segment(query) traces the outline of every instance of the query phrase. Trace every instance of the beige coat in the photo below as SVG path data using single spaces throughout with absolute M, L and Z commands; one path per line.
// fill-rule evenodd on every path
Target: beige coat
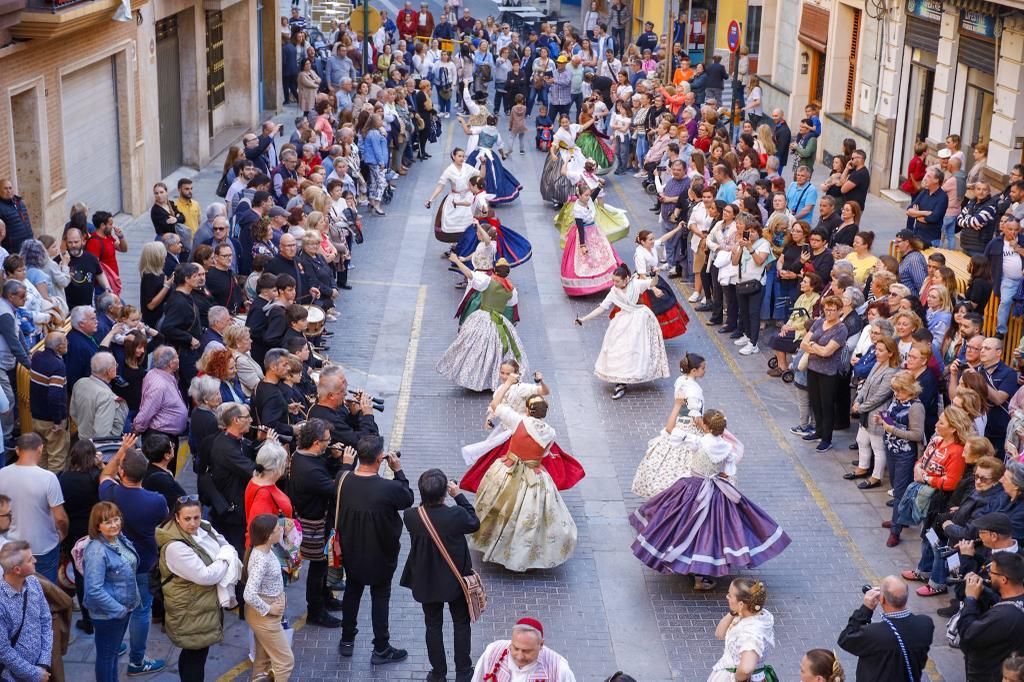
M 306 112 L 310 111 L 314 109 L 316 96 L 321 80 L 319 76 L 313 69 L 306 71 L 301 71 L 298 76 L 299 107 L 301 111 Z
M 74 387 L 68 413 L 77 425 L 79 437 L 92 439 L 120 437 L 123 431 L 128 412 L 126 403 L 115 395 L 108 384 L 95 376 L 90 376 L 79 380 Z

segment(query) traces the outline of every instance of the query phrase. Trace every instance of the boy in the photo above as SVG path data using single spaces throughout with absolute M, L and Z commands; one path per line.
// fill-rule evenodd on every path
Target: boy
M 536 121 L 536 148 L 546 152 L 549 150 L 553 137 L 553 124 L 552 120 L 549 116 L 547 106 L 540 104 Z

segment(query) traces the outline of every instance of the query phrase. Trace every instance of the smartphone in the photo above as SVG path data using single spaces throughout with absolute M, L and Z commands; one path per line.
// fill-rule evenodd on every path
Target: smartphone
M 886 413 L 884 413 L 880 415 L 883 422 L 891 426 L 895 424 L 892 418 Z
M 802 252 L 809 255 L 811 252 L 809 245 L 804 245 L 802 248 Z

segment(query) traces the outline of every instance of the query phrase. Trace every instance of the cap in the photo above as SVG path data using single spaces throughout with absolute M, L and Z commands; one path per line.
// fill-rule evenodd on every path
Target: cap
M 907 229 L 903 229 L 897 233 L 896 238 L 899 239 L 908 241 L 914 239 L 919 239 L 918 235 L 914 231 Z
M 283 208 L 279 206 L 275 206 L 270 209 L 269 213 L 269 217 L 273 218 L 276 217 L 288 217 L 290 213 Z
M 543 638 L 543 627 L 540 621 L 536 619 L 528 617 L 520 618 L 516 623 L 516 625 L 524 625 L 535 629 L 540 632 Z
M 1002 512 L 992 512 L 981 515 L 975 519 L 973 525 L 978 530 L 989 531 L 1004 536 L 1009 536 L 1013 534 L 1013 530 L 1011 521 L 1008 515 Z
M 938 151 L 937 155 L 941 159 L 948 159 L 952 157 L 952 152 L 947 148 L 943 148 Z
M 558 58 L 556 60 L 557 63 L 564 64 L 568 62 L 569 60 L 566 56 L 565 54 L 560 54 Z

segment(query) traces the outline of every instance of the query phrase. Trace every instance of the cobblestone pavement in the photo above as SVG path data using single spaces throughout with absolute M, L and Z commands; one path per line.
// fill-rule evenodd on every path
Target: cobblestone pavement
M 579 526 L 579 546 L 569 562 L 552 570 L 515 574 L 478 562 L 489 593 L 489 611 L 474 628 L 474 657 L 493 639 L 504 636 L 515 619 L 527 614 L 544 621 L 548 645 L 567 656 L 580 681 L 600 680 L 620 669 L 645 682 L 703 679 L 722 650 L 712 631 L 725 610 L 724 583 L 713 593 L 694 593 L 689 578 L 657 575 L 632 558 L 627 517 L 640 503 L 629 491 L 635 466 L 670 410 L 672 378 L 631 389 L 620 402 L 610 401 L 610 388 L 591 374 L 606 324 L 600 317 L 579 330 L 571 320 L 591 309 L 601 298 L 567 299 L 558 279 L 560 255 L 552 210 L 541 203 L 537 189 L 543 157 L 530 149 L 526 155 L 513 154 L 507 165 L 526 188 L 519 203 L 498 210 L 499 219 L 531 239 L 535 256 L 511 275 L 520 292 L 520 332 L 534 368 L 543 371 L 554 392 L 549 420 L 558 431 L 560 444 L 582 461 L 588 476 L 564 497 Z M 692 320 L 687 334 L 667 343 L 672 368 L 685 351 L 699 352 L 709 360 L 705 391 L 709 406 L 723 408 L 747 452 L 739 473 L 740 489 L 775 517 L 794 540 L 788 551 L 751 574 L 767 581 L 770 609 L 776 616 L 777 645 L 769 659 L 784 680 L 796 680 L 801 653 L 812 647 L 834 648 L 837 635 L 860 600 L 860 585 L 911 565 L 919 551 L 910 531 L 900 548 L 886 550 L 879 521 L 887 515 L 884 489 L 862 492 L 839 477 L 849 468 L 851 431 L 837 434 L 836 451 L 821 456 L 787 433 L 796 410 L 793 388 L 765 377 L 766 354 L 742 359 L 687 306 Z M 353 387 L 365 387 L 387 401 L 379 421 L 391 447 L 401 447 L 410 480 L 427 468 L 439 467 L 455 478 L 464 472 L 459 446 L 483 437 L 482 418 L 489 396 L 462 391 L 437 375 L 432 366 L 457 332 L 453 313 L 460 296 L 431 231 L 432 216 L 422 207 L 453 146 L 463 144 L 463 134 L 449 124 L 430 161 L 416 164 L 401 184 L 386 217 L 365 219 L 366 242 L 355 250 L 354 289 L 342 297 L 330 356 L 347 367 Z M 336 649 L 339 631 L 303 626 L 302 584 L 291 587 L 288 614 L 297 622 L 295 679 L 423 679 L 428 672 L 420 608 L 395 580 L 390 623 L 394 644 L 411 651 L 406 663 L 375 669 L 370 664 L 369 596 L 364 603 L 356 657 L 342 660 Z M 246 629 L 229 613 L 226 642 L 212 650 L 207 679 L 246 679 Z M 637 180 L 610 177 L 609 202 L 630 211 L 633 232 L 656 226 Z M 153 235 L 147 215 L 127 225 L 132 250 L 122 259 L 127 299 L 137 300 L 138 274 L 133 272 L 141 245 Z M 876 230 L 883 245 L 902 225 L 901 211 L 872 196 L 863 225 Z M 68 654 L 70 677 L 92 678 L 92 637 L 78 636 Z M 962 679 L 961 658 L 936 641 L 932 678 Z M 196 174 L 196 198 L 207 206 L 220 173 L 217 166 Z M 176 661 L 177 653 L 155 627 L 149 654 Z M 629 263 L 634 243 L 630 237 L 615 245 Z M 939 605 L 914 599 L 913 608 L 926 611 Z M 174 668 L 152 679 L 177 679 Z

